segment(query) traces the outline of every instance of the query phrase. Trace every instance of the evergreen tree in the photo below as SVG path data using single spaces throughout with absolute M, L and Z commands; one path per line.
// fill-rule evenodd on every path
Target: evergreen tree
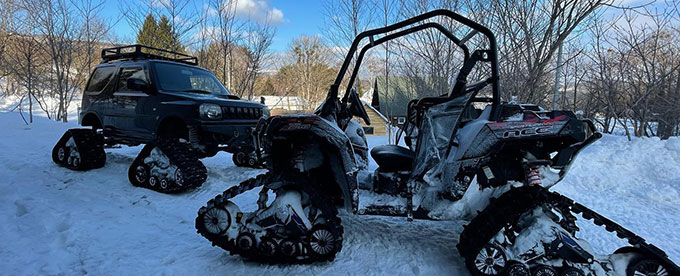
M 163 14 L 158 22 L 152 14 L 148 14 L 145 19 L 141 30 L 139 30 L 137 37 L 137 44 L 163 49 L 180 52 L 184 52 L 184 48 L 180 43 L 179 39 L 173 31 L 172 25 L 169 19 Z
M 137 44 L 154 47 L 158 46 L 156 40 L 156 35 L 158 28 L 158 26 L 154 17 L 152 14 L 148 14 L 145 19 L 142 27 L 139 31 L 137 37 Z
M 169 19 L 164 15 L 162 15 L 159 22 L 157 31 L 156 36 L 159 41 L 159 48 L 166 49 L 178 52 L 185 52 L 178 38 L 174 32 L 172 26 Z

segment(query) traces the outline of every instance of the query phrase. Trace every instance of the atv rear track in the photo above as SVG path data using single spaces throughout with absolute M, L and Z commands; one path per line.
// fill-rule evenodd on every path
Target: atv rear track
M 577 214 L 610 232 L 615 233 L 617 237 L 625 240 L 631 245 L 620 249 L 613 254 L 635 253 L 637 257 L 629 262 L 629 270 L 642 260 L 652 261 L 666 269 L 667 273 L 658 275 L 680 275 L 680 270 L 670 261 L 665 253 L 661 250 L 630 231 L 603 216 L 564 196 L 539 186 L 527 186 L 518 188 L 512 187 L 510 191 L 497 198 L 492 198 L 488 206 L 482 211 L 469 223 L 465 226 L 457 246 L 459 253 L 464 258 L 467 269 L 476 275 L 488 275 L 479 271 L 476 261 L 478 255 L 500 231 L 517 232 L 523 231 L 517 227 L 517 223 L 521 216 L 541 207 L 550 207 L 560 210 L 563 219 L 559 222 L 563 229 L 567 230 L 573 234 L 579 230 L 575 223 Z M 565 272 L 581 271 L 580 269 L 565 265 L 550 268 L 543 264 L 530 262 L 527 266 L 518 260 L 506 260 L 506 265 L 502 274 L 515 276 L 524 274 L 516 272 L 523 266 L 530 271 L 535 271 L 539 268 L 546 270 L 552 269 L 562 275 L 573 275 Z M 597 265 L 591 260 L 583 259 L 589 265 Z M 515 268 L 514 273 L 509 271 L 511 267 Z M 509 265 L 513 261 L 515 266 Z
M 279 225 L 262 229 L 257 226 L 253 227 L 253 219 L 266 208 L 269 174 L 263 174 L 245 181 L 237 186 L 233 186 L 209 201 L 206 206 L 200 208 L 195 223 L 197 232 L 212 242 L 213 246 L 217 246 L 233 254 L 237 254 L 247 259 L 268 263 L 309 263 L 323 261 L 332 261 L 342 248 L 342 242 L 343 228 L 336 207 L 331 205 L 327 199 L 315 188 L 305 184 L 297 186 L 300 192 L 306 194 L 311 201 L 311 205 L 318 210 L 321 214 L 312 227 L 303 233 L 289 236 L 282 235 L 281 231 L 293 224 Z M 253 213 L 243 213 L 230 200 L 231 198 L 263 185 L 258 202 L 258 210 Z

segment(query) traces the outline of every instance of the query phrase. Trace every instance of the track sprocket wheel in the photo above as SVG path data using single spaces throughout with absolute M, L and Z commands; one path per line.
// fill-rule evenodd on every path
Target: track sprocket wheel
M 308 239 L 308 243 L 310 252 L 320 258 L 327 258 L 335 254 L 337 250 L 337 242 L 335 238 L 329 229 L 324 225 L 320 224 L 314 226 L 310 232 Z
M 667 268 L 661 263 L 655 259 L 642 257 L 638 257 L 633 259 L 630 263 L 628 267 L 626 272 L 627 276 L 667 276 L 671 275 L 668 268 Z
M 203 225 L 207 232 L 214 235 L 220 235 L 224 233 L 228 229 L 231 224 L 231 216 L 228 211 L 221 207 L 216 206 L 208 209 L 203 216 Z
M 507 256 L 499 246 L 492 244 L 487 244 L 478 252 L 474 260 L 473 260 L 476 271 L 474 271 L 474 274 L 481 275 L 500 275 L 504 271 L 507 261 Z

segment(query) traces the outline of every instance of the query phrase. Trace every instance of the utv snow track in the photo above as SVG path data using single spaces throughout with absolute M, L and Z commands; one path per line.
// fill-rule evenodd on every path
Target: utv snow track
M 199 159 L 197 154 L 186 145 L 178 141 L 166 139 L 162 139 L 153 144 L 146 144 L 131 165 L 128 171 L 129 180 L 132 185 L 145 188 L 164 193 L 181 193 L 201 186 L 207 178 L 207 169 Z
M 256 218 L 243 213 L 229 200 L 241 194 L 256 188 L 263 186 L 258 203 L 257 215 L 266 208 L 267 196 L 268 189 L 266 184 L 270 182 L 270 174 L 266 173 L 250 179 L 228 189 L 209 201 L 205 206 L 200 208 L 195 223 L 197 232 L 212 242 L 212 246 L 218 246 L 234 255 L 240 255 L 247 259 L 270 264 L 305 264 L 323 261 L 332 261 L 342 248 L 343 228 L 336 208 L 329 203 L 330 201 L 315 188 L 310 185 L 304 185 L 297 186 L 311 199 L 311 204 L 320 210 L 324 220 L 324 224 L 317 224 L 302 236 L 284 236 L 269 229 L 251 229 L 246 225 Z M 314 237 L 318 234 L 331 234 L 333 248 L 327 252 L 318 253 L 319 243 Z M 238 234 L 227 235 L 233 229 L 238 229 Z M 219 212 L 222 216 L 211 215 Z M 212 227 L 219 226 L 217 231 Z
M 561 211 L 563 216 L 560 225 L 573 234 L 577 231 L 575 214 L 579 214 L 587 220 L 592 220 L 594 224 L 604 227 L 606 231 L 614 233 L 620 238 L 627 240 L 631 246 L 621 248 L 613 253 L 638 253 L 637 261 L 652 260 L 657 262 L 667 269 L 667 274 L 658 275 L 680 275 L 680 270 L 667 256 L 661 249 L 647 242 L 642 238 L 605 217 L 566 197 L 555 192 L 551 192 L 540 186 L 526 186 L 518 188 L 513 188 L 499 197 L 491 199 L 488 207 L 482 211 L 469 223 L 465 226 L 459 240 L 457 247 L 460 254 L 464 259 L 467 267 L 474 275 L 487 275 L 478 271 L 475 262 L 479 252 L 505 227 L 507 232 L 520 231 L 516 224 L 522 215 L 542 206 L 551 206 Z M 629 264 L 627 275 L 638 275 L 631 272 L 630 268 L 635 265 L 633 259 Z M 555 271 L 573 269 L 568 267 L 555 268 Z M 503 273 L 513 275 L 512 273 L 508 273 L 509 264 Z M 590 262 L 593 266 L 592 260 L 583 260 Z
M 65 167 L 72 170 L 84 171 L 104 167 L 106 160 L 106 154 L 104 150 L 104 140 L 103 135 L 99 134 L 93 129 L 68 129 L 59 140 L 52 150 L 52 159 L 57 165 Z

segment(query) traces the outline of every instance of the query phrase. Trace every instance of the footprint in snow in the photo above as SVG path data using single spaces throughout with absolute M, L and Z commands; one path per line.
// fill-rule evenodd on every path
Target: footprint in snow
M 18 201 L 15 201 L 14 203 L 16 207 L 16 217 L 21 217 L 23 216 L 29 212 L 27 207 L 22 203 Z

